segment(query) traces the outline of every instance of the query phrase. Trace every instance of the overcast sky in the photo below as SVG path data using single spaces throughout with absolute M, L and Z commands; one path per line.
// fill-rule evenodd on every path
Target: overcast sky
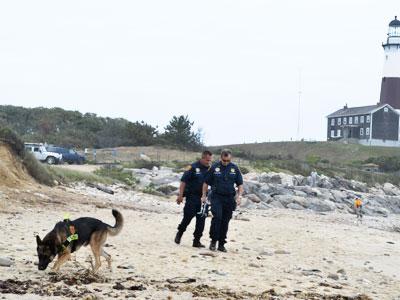
M 132 121 L 143 120 L 162 129 L 174 115 L 187 114 L 204 133 L 205 142 L 210 145 L 221 144 L 288 140 L 297 138 L 297 125 L 299 74 L 301 69 L 301 124 L 300 137 L 323 141 L 326 137 L 326 115 L 340 108 L 346 103 L 350 106 L 370 105 L 379 101 L 380 85 L 383 62 L 383 51 L 381 44 L 385 40 L 389 22 L 400 12 L 399 1 L 338 0 L 310 1 L 230 1 L 97 1 L 2 1 L 0 5 L 0 103 L 29 107 L 58 107 L 112 117 L 122 117 Z

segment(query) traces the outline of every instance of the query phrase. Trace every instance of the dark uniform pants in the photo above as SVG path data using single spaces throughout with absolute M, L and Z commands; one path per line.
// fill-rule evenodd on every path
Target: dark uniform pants
M 233 196 L 229 195 L 222 195 L 213 193 L 211 201 L 211 210 L 213 217 L 211 222 L 210 233 L 210 238 L 214 241 L 218 241 L 222 245 L 226 243 L 226 239 L 227 235 L 229 222 L 232 217 L 232 213 L 236 208 L 236 203 Z
M 190 223 L 193 218 L 196 217 L 196 223 L 195 230 L 193 234 L 195 239 L 200 239 L 203 233 L 205 225 L 205 217 L 203 217 L 198 213 L 201 209 L 201 197 L 196 195 L 186 195 L 186 200 L 184 208 L 184 216 L 181 222 L 178 227 L 178 231 L 182 233 L 185 231 L 187 227 Z

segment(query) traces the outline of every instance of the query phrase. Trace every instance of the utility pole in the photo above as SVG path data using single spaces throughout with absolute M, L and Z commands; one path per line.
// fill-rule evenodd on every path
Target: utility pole
M 299 75 L 299 82 L 298 99 L 298 111 L 297 133 L 297 140 L 300 140 L 300 126 L 301 108 L 301 96 L 302 92 L 301 83 L 301 68 L 298 69 Z

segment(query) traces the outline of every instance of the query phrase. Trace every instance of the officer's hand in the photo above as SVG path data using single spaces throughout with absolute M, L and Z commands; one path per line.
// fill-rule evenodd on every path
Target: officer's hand
M 238 195 L 236 197 L 236 203 L 238 207 L 240 206 L 241 202 L 241 197 L 242 196 Z
M 201 202 L 204 203 L 207 201 L 207 197 L 206 196 L 202 196 L 201 198 Z
M 183 201 L 183 197 L 182 196 L 178 196 L 176 202 L 178 205 L 182 203 Z

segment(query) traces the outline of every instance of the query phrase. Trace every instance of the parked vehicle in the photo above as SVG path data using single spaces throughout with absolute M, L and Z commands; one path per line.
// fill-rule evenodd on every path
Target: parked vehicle
M 62 155 L 63 161 L 63 162 L 67 162 L 69 164 L 83 164 L 85 161 L 85 157 L 81 155 L 74 150 L 55 146 L 47 146 L 47 151 L 58 153 Z
M 35 157 L 37 159 L 42 162 L 45 162 L 51 165 L 53 164 L 57 164 L 61 162 L 62 162 L 62 154 L 54 152 L 48 151 L 45 146 L 41 143 L 25 143 L 25 150 L 32 153 Z

